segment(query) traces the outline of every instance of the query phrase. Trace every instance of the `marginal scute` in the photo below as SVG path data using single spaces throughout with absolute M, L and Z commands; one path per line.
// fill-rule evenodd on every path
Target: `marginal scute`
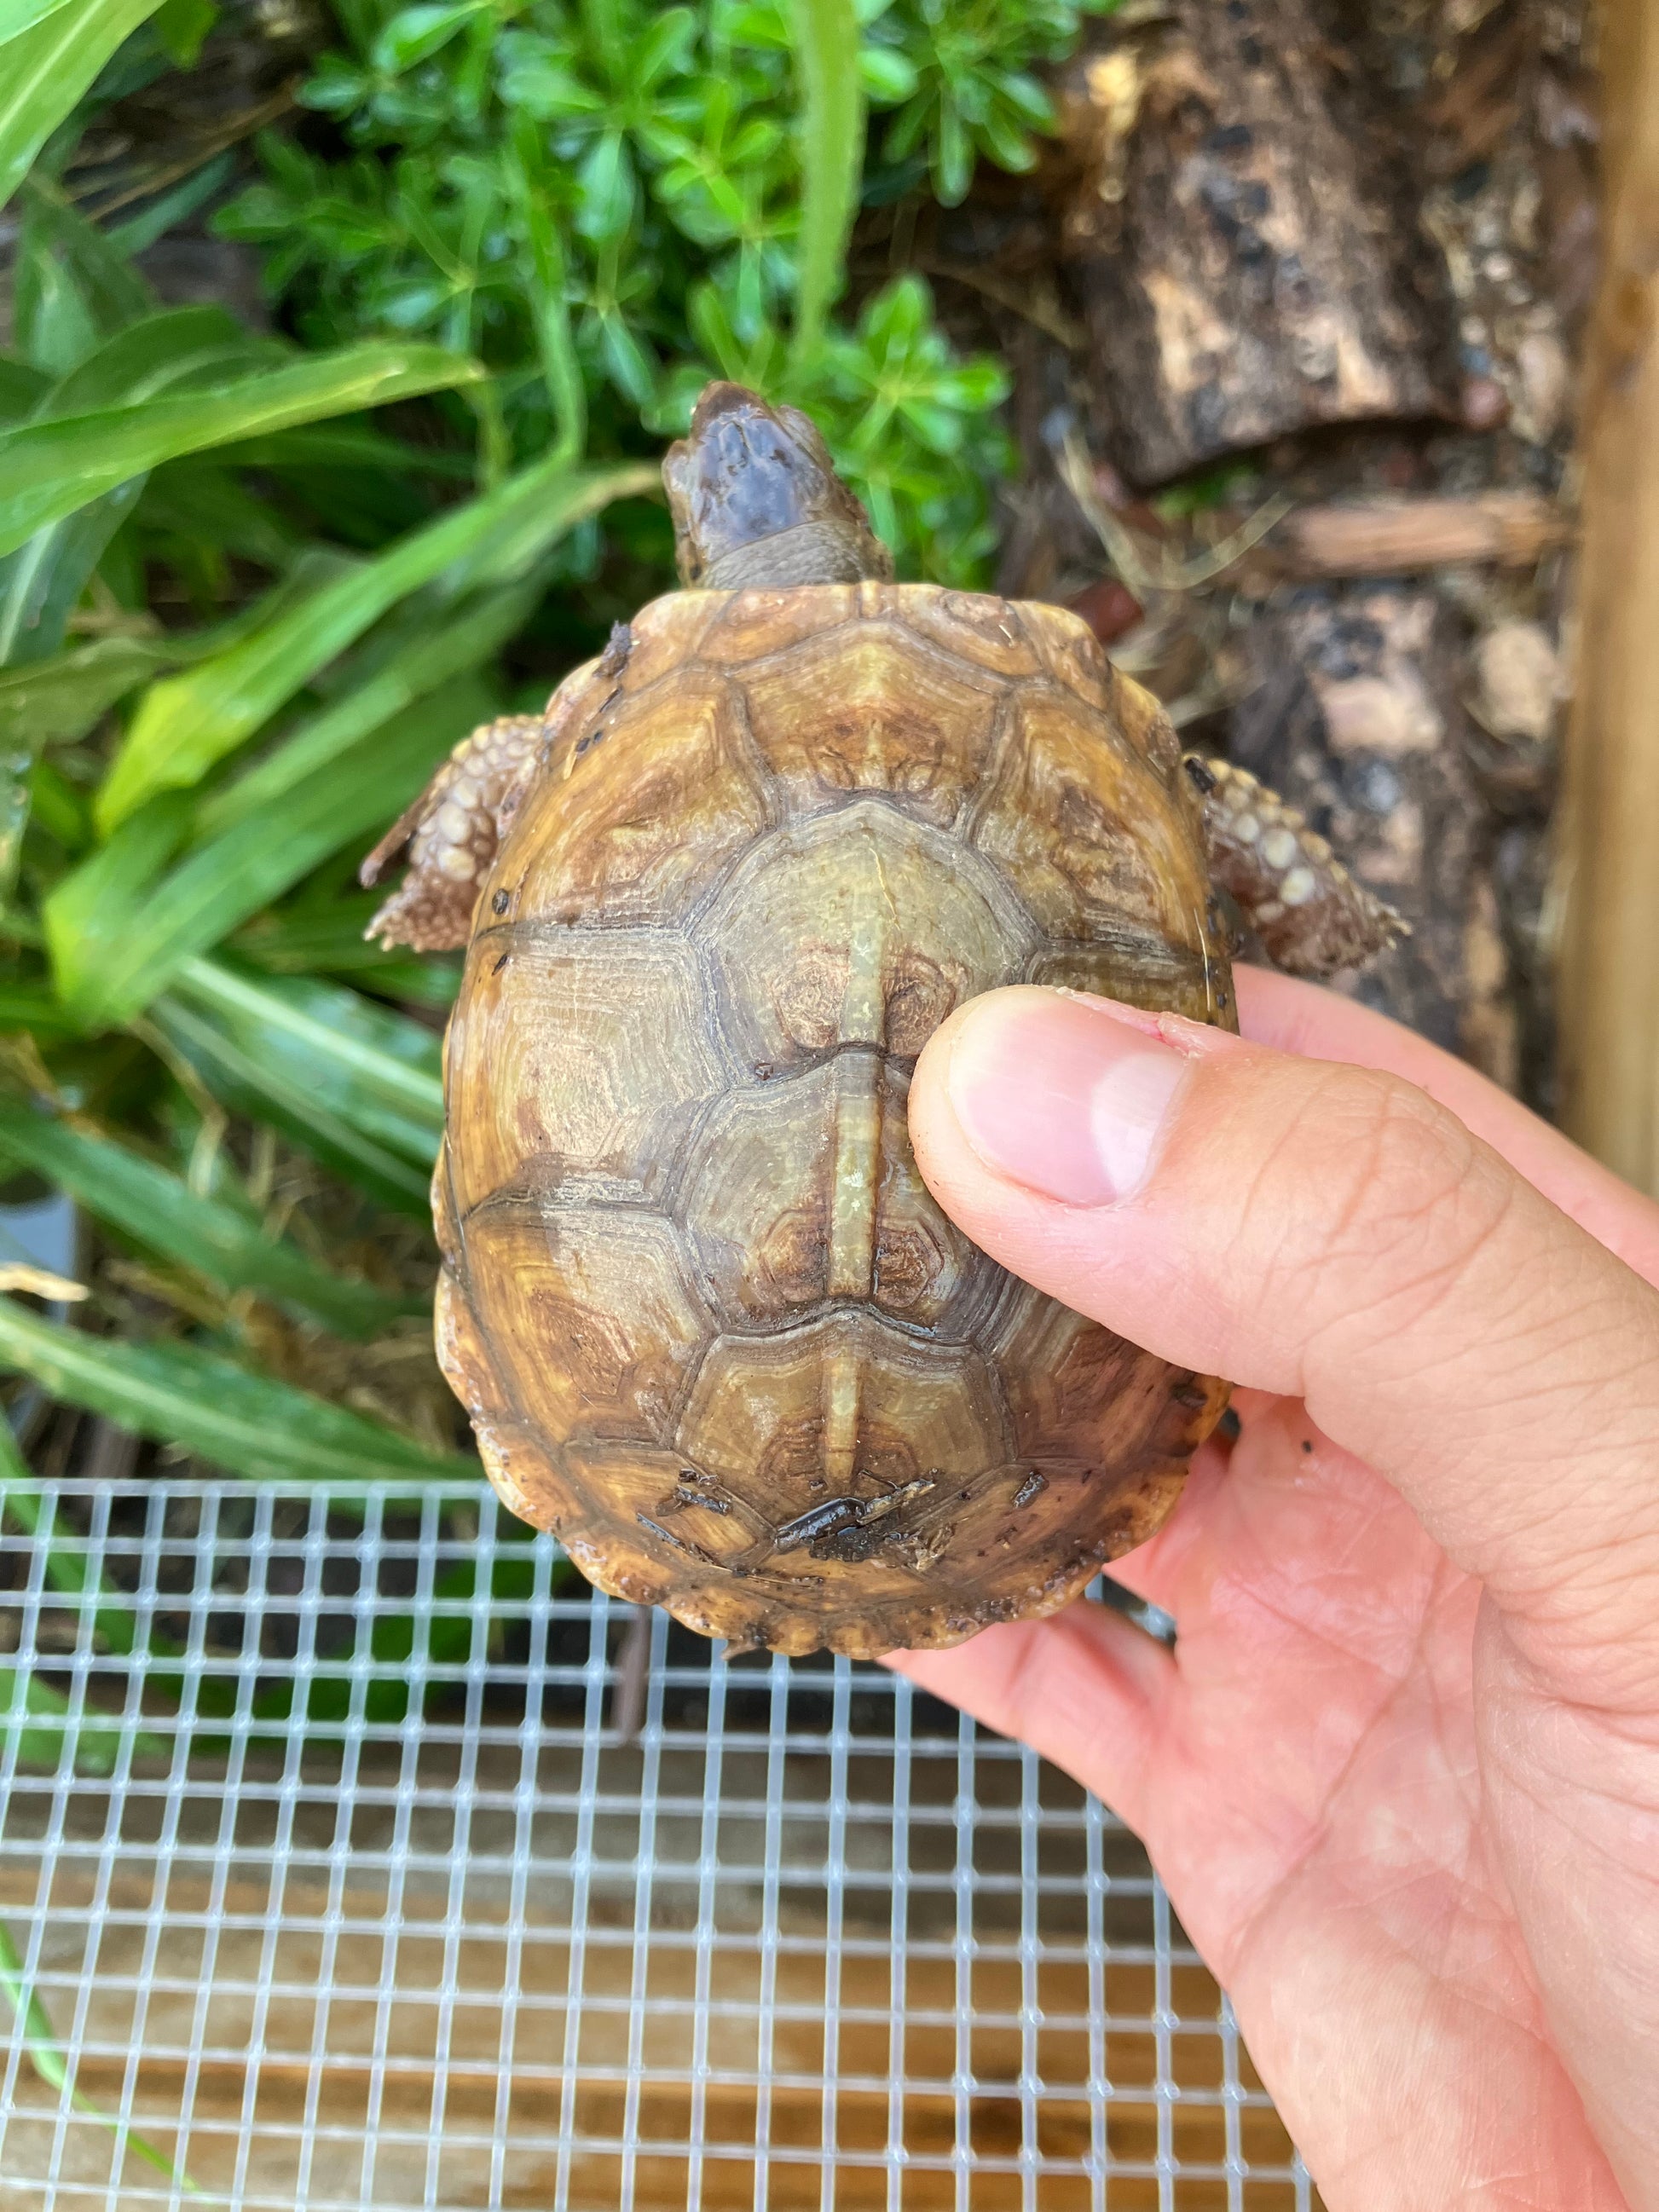
M 1209 913 L 1195 801 L 1146 701 L 1061 611 L 869 580 L 854 585 L 673 595 L 646 607 L 573 690 L 485 884 L 446 1052 L 447 1158 L 434 1190 L 445 1268 L 438 1302 L 440 1358 L 475 1422 L 487 1471 L 514 1510 L 551 1530 L 599 1587 L 744 1646 L 860 1655 L 957 1642 L 992 1621 L 1053 1612 L 1169 1511 L 1191 1450 L 1218 1416 L 1225 1389 L 1141 1352 L 1007 1276 L 948 1221 L 923 1183 L 908 1139 L 908 1076 L 928 1036 L 965 999 L 1012 980 L 1054 980 L 1231 1024 L 1226 946 Z
M 1145 701 L 1151 697 L 1138 686 L 1127 687 L 1113 668 L 1093 631 L 1079 616 L 1064 608 L 1026 602 L 1018 610 L 1025 628 L 1049 673 L 1061 685 L 1099 714 L 1122 716 L 1122 690 L 1130 687 Z M 1139 736 L 1135 726 L 1139 720 L 1133 707 L 1126 717 L 1133 741 Z

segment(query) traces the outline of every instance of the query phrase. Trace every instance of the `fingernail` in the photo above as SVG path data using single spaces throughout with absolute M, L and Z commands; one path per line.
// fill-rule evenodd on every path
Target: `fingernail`
M 1124 1200 L 1139 1189 L 1147 1176 L 1188 1063 L 1161 1040 L 1128 1026 L 1097 1006 L 1055 992 L 1034 989 L 997 993 L 971 1006 L 951 1044 L 946 1085 L 957 1121 L 974 1151 L 994 1172 L 1030 1189 L 1073 1205 L 1100 1206 Z

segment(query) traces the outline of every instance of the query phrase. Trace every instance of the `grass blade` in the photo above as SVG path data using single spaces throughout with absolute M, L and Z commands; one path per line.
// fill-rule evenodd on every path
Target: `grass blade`
M 813 353 L 822 338 L 829 311 L 843 285 L 847 244 L 858 201 L 865 141 L 864 99 L 860 68 L 860 27 L 854 0 L 791 0 L 792 35 L 803 94 L 802 143 L 802 203 L 799 234 L 796 305 L 793 349 L 798 360 Z
M 93 726 L 107 709 L 148 678 L 176 664 L 182 656 L 174 640 L 112 636 L 95 640 L 50 659 L 33 661 L 0 675 L 0 748 L 24 743 L 33 749 L 76 738 Z
M 143 490 L 144 479 L 137 477 L 38 532 L 0 562 L 0 665 L 24 665 L 55 654 L 62 644 L 67 621 L 116 530 L 125 519 Z M 42 741 L 31 734 L 31 745 Z
M 325 903 L 305 898 L 258 917 L 231 942 L 231 950 L 258 967 L 275 975 L 313 975 L 351 977 L 381 996 L 445 1011 L 453 1003 L 462 969 L 456 957 L 422 957 L 365 940 L 364 932 L 382 896 L 377 892 L 331 897 Z
M 71 1003 L 86 945 L 119 942 L 141 899 L 182 844 L 190 827 L 190 804 L 183 794 L 171 792 L 157 797 L 122 824 L 118 833 L 59 883 L 41 906 L 46 937 L 66 1017 L 76 1024 L 82 1019 Z
M 363 740 L 407 714 L 421 701 L 442 697 L 451 745 L 465 736 L 475 723 L 500 710 L 495 696 L 476 683 L 452 684 L 492 656 L 526 620 L 542 593 L 539 580 L 487 594 L 457 619 L 402 648 L 375 674 L 295 731 L 258 765 L 204 800 L 198 818 L 202 833 L 212 836 L 270 809 Z M 398 799 L 388 793 L 385 811 L 389 821 L 420 787 L 417 781 Z M 425 748 L 411 739 L 410 757 Z
M 238 812 L 219 833 L 189 852 L 159 881 L 139 884 L 125 910 L 113 896 L 82 900 L 82 878 L 96 878 L 106 860 L 155 808 L 181 802 L 178 794 L 156 800 L 123 823 L 109 844 L 58 886 L 48 902 L 51 941 L 58 988 L 68 1013 L 88 1032 L 130 1021 L 165 987 L 184 962 L 211 947 L 348 843 L 365 841 L 413 798 L 471 720 L 484 687 L 465 678 L 424 702 L 386 717 L 366 738 L 269 795 L 265 804 Z
M 177 986 L 180 993 L 216 1010 L 248 1018 L 289 1040 L 319 1068 L 329 1065 L 350 1079 L 367 1100 L 420 1128 L 423 1136 L 415 1156 L 429 1164 L 443 1126 L 441 1043 L 434 1034 L 342 988 L 254 981 L 205 958 L 188 962 Z
M 645 490 L 655 481 L 655 471 L 639 465 L 576 471 L 555 459 L 525 471 L 490 494 L 447 514 L 223 656 L 154 685 L 142 700 L 125 742 L 98 798 L 98 821 L 106 833 L 158 789 L 193 785 L 282 708 L 300 689 L 401 601 L 441 577 L 452 591 L 518 580 L 563 533 L 614 500 Z M 3 471 L 3 434 L 0 434 L 0 475 Z
M 167 1060 L 180 1062 L 225 1110 L 267 1122 L 374 1203 L 424 1222 L 429 1218 L 430 1170 L 411 1162 L 406 1145 L 387 1143 L 380 1133 L 365 1127 L 361 1118 L 325 1103 L 306 1079 L 302 1057 L 283 1050 L 254 1025 L 242 1025 L 166 993 L 154 1003 L 137 1030 Z
M 0 1923 L 0 1989 L 13 2008 L 24 2051 L 34 2072 L 46 2086 L 64 2094 L 68 2083 L 68 2061 L 38 1993 L 26 1983 L 24 1963 L 7 1928 Z M 159 2172 L 184 2194 L 199 2198 L 205 2195 L 181 2166 L 177 2166 L 141 2135 L 129 2128 L 125 2130 L 125 2149 Z M 68 2093 L 73 2107 L 119 2136 L 124 2124 L 106 2113 L 78 2090 Z
M 37 531 L 164 460 L 324 416 L 354 412 L 426 392 L 475 382 L 483 373 L 476 364 L 434 346 L 368 343 L 300 360 L 288 366 L 253 368 L 185 395 L 157 398 L 76 416 L 27 422 L 0 431 L 0 555 L 13 550 Z
M 48 137 L 72 111 L 118 46 L 159 5 L 159 0 L 70 0 L 44 14 L 25 0 L 20 21 L 0 18 L 0 29 L 8 33 L 0 46 L 0 207 L 10 198 Z
M 143 1027 L 165 1049 L 181 1055 L 216 1098 L 228 1109 L 270 1121 L 305 1150 L 378 1202 L 423 1220 L 429 1217 L 429 1181 L 441 1128 L 441 1045 L 434 1033 L 347 988 L 297 977 L 250 978 L 212 961 L 187 963 L 172 989 L 155 1001 Z
M 349 1337 L 365 1337 L 413 1309 L 410 1303 L 337 1275 L 285 1239 L 270 1237 L 258 1221 L 224 1201 L 202 1195 L 167 1169 L 90 1127 L 50 1117 L 15 1102 L 0 1099 L 0 1159 L 34 1170 L 69 1192 L 85 1209 L 151 1251 L 182 1262 L 230 1291 L 252 1291 Z
M 15 38 L 66 3 L 66 0 L 0 0 L 0 45 Z
M 44 1319 L 9 1297 L 0 1297 L 0 1369 L 25 1374 L 60 1401 L 103 1415 L 120 1426 L 159 1443 L 181 1447 L 214 1465 L 249 1479 L 328 1483 L 374 1481 L 397 1486 L 404 1495 L 424 1482 L 462 1480 L 478 1472 L 475 1462 L 458 1454 L 434 1452 L 364 1416 L 252 1371 L 190 1342 L 139 1343 L 102 1338 Z

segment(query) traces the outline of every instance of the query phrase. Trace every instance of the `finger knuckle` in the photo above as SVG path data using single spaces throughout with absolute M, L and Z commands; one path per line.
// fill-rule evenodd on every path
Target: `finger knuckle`
M 1419 1324 L 1467 1277 L 1502 1230 L 1513 1200 L 1513 1182 L 1462 1124 L 1409 1084 L 1381 1073 L 1334 1067 L 1309 1086 L 1297 1109 L 1284 1117 L 1251 1204 L 1273 1207 L 1276 1220 L 1267 1236 L 1283 1289 L 1289 1278 L 1324 1328 L 1339 1328 L 1359 1320 L 1395 1328 Z

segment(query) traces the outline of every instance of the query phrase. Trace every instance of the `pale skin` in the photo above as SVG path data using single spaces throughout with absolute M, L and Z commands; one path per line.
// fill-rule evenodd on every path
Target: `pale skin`
M 1231 1996 L 1251 2052 L 1334 2212 L 1659 2212 L 1659 1211 L 1467 1067 L 1351 1002 L 1284 977 L 1240 972 L 1241 1038 L 1047 990 L 991 994 L 953 1016 L 921 1059 L 909 1109 L 917 1158 L 940 1202 L 998 1260 L 1074 1307 L 1181 1363 L 1237 1379 L 1241 1438 L 1204 1447 L 1174 1519 L 1111 1571 L 1178 1622 L 1173 1655 L 1119 1615 L 1091 1604 L 890 1663 L 1052 1759 L 1095 1790 L 1144 1838 L 1188 1931 Z

